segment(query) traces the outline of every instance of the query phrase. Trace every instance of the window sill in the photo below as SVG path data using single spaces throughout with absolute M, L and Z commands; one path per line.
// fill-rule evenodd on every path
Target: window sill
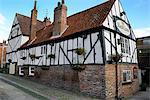
M 132 81 L 128 82 L 123 82 L 122 85 L 127 85 L 132 84 Z

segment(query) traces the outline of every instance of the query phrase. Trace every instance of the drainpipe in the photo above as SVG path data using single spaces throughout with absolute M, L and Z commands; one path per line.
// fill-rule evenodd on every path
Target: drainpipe
M 119 100 L 118 93 L 118 61 L 116 59 L 115 64 L 115 71 L 116 83 L 116 97 L 115 95 L 116 100 Z M 115 40 L 115 51 L 116 55 L 118 55 L 117 48 L 117 47 L 116 34 L 115 32 L 114 36 Z
M 118 61 L 115 61 L 115 70 L 116 84 L 116 89 L 115 93 L 116 91 L 116 97 L 115 95 L 116 100 L 119 100 L 118 93 Z M 117 47 L 116 33 L 114 33 L 115 43 L 115 47 L 114 47 L 116 55 L 118 54 Z M 116 22 L 116 18 L 113 18 L 113 22 L 115 23 L 115 29 L 117 30 Z

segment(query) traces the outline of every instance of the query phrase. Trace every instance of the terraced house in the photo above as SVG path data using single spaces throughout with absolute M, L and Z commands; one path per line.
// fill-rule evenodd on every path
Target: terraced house
M 95 96 L 99 98 L 106 99 L 111 99 L 111 98 L 128 96 L 138 91 L 139 87 L 139 69 L 137 63 L 137 54 L 135 37 L 132 28 L 119 0 L 109 0 L 101 4 L 70 16 L 67 16 L 67 10 L 69 10 L 65 4 L 64 0 L 62 0 L 57 6 L 54 10 L 54 21 L 52 22 L 46 17 L 43 21 L 37 20 L 38 12 L 36 6 L 36 1 L 35 1 L 33 10 L 31 12 L 31 18 L 17 13 L 14 20 L 8 41 L 9 46 L 7 50 L 7 65 L 9 66 L 9 70 L 10 74 L 15 74 L 31 78 L 39 81 L 45 84 L 52 86 L 74 91 L 79 91 L 84 94 L 87 94 L 91 96 Z

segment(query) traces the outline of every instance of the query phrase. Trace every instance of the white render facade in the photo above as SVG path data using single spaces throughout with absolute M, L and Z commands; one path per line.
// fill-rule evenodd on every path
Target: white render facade
M 28 36 L 24 36 L 21 30 L 20 26 L 18 22 L 17 17 L 14 18 L 16 19 L 14 19 L 10 34 L 8 40 L 8 44 L 6 58 L 6 63 L 9 64 L 11 70 L 9 70 L 10 75 L 11 74 L 15 74 L 15 65 L 16 67 L 19 60 L 19 57 L 20 55 L 18 50 L 17 49 L 21 47 L 27 40 L 28 42 L 29 37 Z

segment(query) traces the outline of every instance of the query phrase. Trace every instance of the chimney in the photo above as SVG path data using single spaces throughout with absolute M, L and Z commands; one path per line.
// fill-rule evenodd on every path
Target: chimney
M 58 6 L 55 8 L 54 13 L 54 23 L 53 32 L 53 36 L 56 36 L 61 34 L 67 27 L 67 6 L 65 4 L 64 0 L 62 0 L 60 4 L 60 2 L 58 2 Z
M 4 40 L 3 39 L 3 44 L 6 45 L 6 41 Z
M 34 2 L 34 7 L 31 12 L 31 16 L 30 29 L 30 40 L 32 40 L 36 37 L 36 33 L 37 29 L 36 28 L 37 20 L 37 16 L 38 12 L 36 8 L 37 2 L 36 0 Z
M 50 18 L 45 17 L 43 22 L 45 23 L 45 27 L 49 26 L 51 23 Z

